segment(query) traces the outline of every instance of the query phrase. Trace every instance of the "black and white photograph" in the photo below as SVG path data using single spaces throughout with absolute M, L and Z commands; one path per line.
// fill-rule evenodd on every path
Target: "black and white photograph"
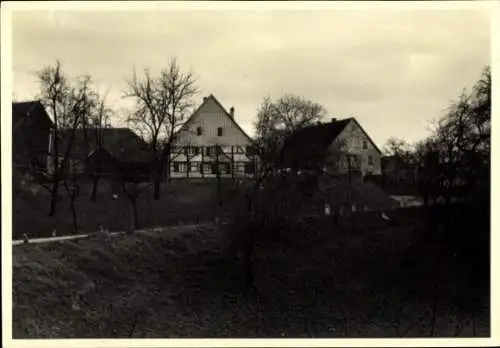
M 395 338 L 398 346 L 422 337 L 449 346 L 459 341 L 494 346 L 493 274 L 500 269 L 493 263 L 491 122 L 494 61 L 493 1 L 436 2 L 208 1 L 193 2 L 6 2 L 2 3 L 2 282 L 4 346 L 10 347 L 23 340 L 23 347 L 52 346 L 50 340 L 97 339 L 89 347 L 124 338 L 127 346 L 171 339 L 207 339 L 245 339 L 248 346 L 272 344 L 285 346 L 303 338 L 301 346 L 315 346 L 315 339 L 329 339 L 330 346 L 353 344 L 341 339 L 370 339 L 365 346 Z M 58 341 L 57 346 L 71 346 L 71 341 Z M 224 341 L 211 341 L 210 346 L 224 346 Z

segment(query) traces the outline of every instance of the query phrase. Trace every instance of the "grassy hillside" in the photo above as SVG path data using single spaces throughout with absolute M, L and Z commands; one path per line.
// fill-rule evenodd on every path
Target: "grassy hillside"
M 138 211 L 140 228 L 148 228 L 177 225 L 181 222 L 185 224 L 208 221 L 213 221 L 217 211 L 217 184 L 215 180 L 187 180 L 177 179 L 168 184 L 163 184 L 160 199 L 154 200 L 151 186 L 146 187 L 138 198 Z M 47 216 L 50 199 L 49 193 L 34 182 L 21 184 L 14 182 L 13 189 L 13 239 L 20 239 L 25 232 L 32 238 L 51 236 L 53 229 L 57 230 L 57 235 L 67 235 L 72 233 L 72 216 L 68 198 L 64 187 L 60 187 L 60 201 L 58 202 L 56 215 L 52 217 Z M 100 183 L 95 201 L 90 200 L 92 188 L 90 182 L 80 183 L 80 193 L 75 203 L 77 215 L 78 233 L 96 232 L 101 224 L 111 231 L 123 231 L 130 228 L 132 212 L 130 203 L 125 195 L 116 184 L 104 181 Z M 325 191 L 333 210 L 338 211 L 340 206 L 347 202 L 347 192 L 351 191 L 350 200 L 359 210 L 363 210 L 365 206 L 369 209 L 389 209 L 399 205 L 375 185 L 370 183 L 354 183 L 350 191 L 347 182 L 339 186 Z M 286 186 L 280 186 L 272 195 L 283 200 L 293 201 L 297 214 L 310 212 L 321 213 L 324 209 L 324 196 L 314 195 L 310 197 L 303 192 L 286 192 Z M 246 183 L 239 183 L 224 179 L 219 187 L 221 207 L 220 214 L 224 217 L 241 208 L 244 203 L 244 187 Z M 117 198 L 113 199 L 113 194 L 117 194 Z M 290 194 L 295 196 L 290 199 Z
M 375 213 L 347 218 L 337 227 L 323 219 L 307 219 L 288 232 L 285 244 L 262 239 L 256 250 L 255 268 L 258 296 L 246 295 L 241 262 L 226 247 L 227 235 L 233 229 L 219 230 L 209 227 L 161 233 L 140 233 L 106 240 L 86 240 L 43 245 L 23 245 L 13 249 L 13 334 L 15 338 L 126 337 L 170 338 L 182 337 L 397 337 L 404 334 L 408 337 L 428 337 L 433 314 L 436 255 L 433 242 L 419 243 L 427 228 L 421 221 L 421 211 L 409 209 L 393 211 L 391 221 L 380 220 Z M 463 306 L 465 291 L 462 274 L 450 266 L 439 276 L 440 292 L 434 327 L 436 336 L 472 336 L 472 324 Z M 485 336 L 489 334 L 488 312 L 478 303 L 475 318 L 476 335 Z M 88 281 L 95 282 L 95 291 L 87 294 L 79 303 L 80 310 L 72 309 L 71 296 Z
M 173 180 L 171 185 L 164 185 L 160 199 L 154 201 L 152 188 L 148 187 L 138 198 L 138 211 L 140 227 L 147 228 L 152 227 L 176 225 L 181 221 L 185 223 L 193 223 L 198 220 L 203 221 L 213 221 L 216 211 L 216 184 L 214 180 L 195 181 Z M 68 199 L 64 187 L 59 188 L 61 198 L 58 204 L 56 216 L 52 217 L 47 216 L 50 199 L 48 192 L 35 183 L 29 183 L 24 185 L 14 184 L 13 189 L 13 239 L 22 238 L 23 233 L 28 233 L 30 237 L 42 237 L 51 236 L 52 230 L 56 228 L 58 235 L 65 235 L 70 234 L 72 227 L 72 217 Z M 125 195 L 121 193 L 119 188 L 114 186 L 109 182 L 100 183 L 97 196 L 95 201 L 90 201 L 91 183 L 81 183 L 81 190 L 75 204 L 78 217 L 78 233 L 97 231 L 100 224 L 112 231 L 123 231 L 129 228 L 131 221 L 131 206 Z M 226 213 L 236 207 L 237 202 L 241 202 L 241 191 L 237 190 L 237 184 L 226 180 L 221 187 L 222 208 Z M 117 200 L 112 197 L 114 193 L 118 194 Z

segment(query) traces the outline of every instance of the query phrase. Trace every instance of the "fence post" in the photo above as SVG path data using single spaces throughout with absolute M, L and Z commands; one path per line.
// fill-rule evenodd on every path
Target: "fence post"
M 324 207 L 324 212 L 326 216 L 329 216 L 330 214 L 330 206 L 327 202 Z

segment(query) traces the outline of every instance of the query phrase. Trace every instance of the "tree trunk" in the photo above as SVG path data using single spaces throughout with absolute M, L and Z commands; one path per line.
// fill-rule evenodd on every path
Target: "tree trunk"
M 254 255 L 255 251 L 255 225 L 252 221 L 247 228 L 247 240 L 245 246 L 244 263 L 245 277 L 248 288 L 250 291 L 255 292 L 258 290 L 255 284 L 255 276 L 252 268 Z
M 139 229 L 139 222 L 137 204 L 137 197 L 138 196 L 134 195 L 130 197 L 132 199 L 130 199 L 132 211 L 132 219 L 133 217 L 132 224 L 132 229 L 135 230 Z
M 164 171 L 167 177 L 167 180 L 170 184 L 171 180 L 171 157 L 170 152 L 169 152 L 166 157 L 166 166 Z
M 51 195 L 48 216 L 51 217 L 55 216 L 56 212 L 58 197 L 59 185 L 59 181 L 55 179 L 53 180 Z
M 159 173 L 155 174 L 154 181 L 154 200 L 158 200 L 160 197 L 160 188 L 161 174 L 158 172 Z
M 75 206 L 75 198 L 70 198 L 70 206 L 72 214 L 72 233 L 76 235 L 78 231 L 77 220 L 77 216 Z
M 91 201 L 95 201 L 97 192 L 97 190 L 99 182 L 99 176 L 98 174 L 94 174 L 92 177 L 92 188 L 91 197 Z

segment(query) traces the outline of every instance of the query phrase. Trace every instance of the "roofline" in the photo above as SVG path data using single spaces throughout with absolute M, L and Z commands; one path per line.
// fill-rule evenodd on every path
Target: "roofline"
M 244 135 L 253 145 L 255 142 L 241 127 L 234 119 L 231 115 L 213 94 L 211 94 L 207 97 L 207 99 L 203 101 L 203 103 L 199 105 L 196 109 L 191 115 L 184 123 L 177 132 L 173 133 L 176 135 L 181 132 L 184 128 L 185 125 L 189 124 L 196 115 L 198 114 L 202 107 L 206 102 L 209 98 L 212 98 L 215 102 L 233 122 L 233 123 Z
M 36 99 L 38 100 L 22 101 L 12 102 L 12 105 L 17 104 L 22 104 L 31 103 L 33 104 L 29 109 L 18 122 L 14 125 L 13 126 L 13 131 L 14 131 L 23 124 L 27 117 L 30 113 L 37 105 L 38 104 L 40 104 L 51 122 L 52 123 L 53 123 L 46 111 L 40 99 Z
M 354 121 L 362 131 L 368 139 L 371 142 L 375 149 L 376 150 L 382 155 L 382 152 L 373 140 L 360 124 L 355 117 L 351 117 L 347 119 L 349 119 Z
M 12 101 L 12 104 L 30 103 L 40 103 L 41 105 L 41 99 L 33 99 L 35 100 L 31 100 L 17 101 Z

